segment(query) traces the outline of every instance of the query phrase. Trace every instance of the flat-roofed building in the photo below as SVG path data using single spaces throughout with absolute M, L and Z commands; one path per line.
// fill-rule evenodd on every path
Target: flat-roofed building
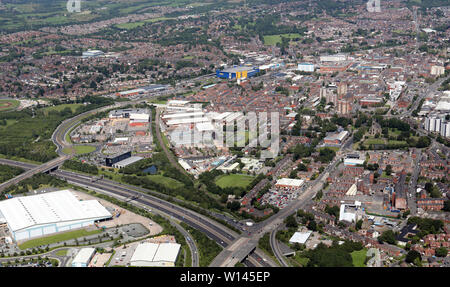
M 343 142 L 348 136 L 348 131 L 342 131 L 340 132 L 331 134 L 324 138 L 324 143 L 327 145 L 341 145 Z
M 278 188 L 292 190 L 298 189 L 303 185 L 304 181 L 305 180 L 300 179 L 282 178 L 276 181 L 275 187 Z
M 137 156 L 132 156 L 128 158 L 127 158 L 116 163 L 112 165 L 112 167 L 117 168 L 123 168 L 134 163 L 139 161 L 143 159 L 143 157 Z
M 363 165 L 365 160 L 363 159 L 350 158 L 346 158 L 345 160 L 344 158 L 344 165 L 347 166 L 352 166 Z
M 292 244 L 298 243 L 301 244 L 305 244 L 309 238 L 312 233 L 312 231 L 307 231 L 309 232 L 295 232 L 291 238 L 289 239 L 289 243 Z
M 176 243 L 162 243 L 158 244 L 154 243 L 142 243 L 137 246 L 134 252 L 130 261 L 130 266 L 149 267 L 171 267 L 175 266 L 175 263 L 178 256 L 181 245 Z
M 87 267 L 95 254 L 96 249 L 94 248 L 82 248 L 77 254 L 73 260 L 71 266 L 74 267 Z
M 81 201 L 69 190 L 58 191 L 23 197 L 17 197 L 0 202 L 0 221 L 5 220 L 15 240 L 24 240 L 79 228 L 92 225 L 96 222 L 108 219 L 112 217 L 111 213 L 96 200 L 85 200 Z

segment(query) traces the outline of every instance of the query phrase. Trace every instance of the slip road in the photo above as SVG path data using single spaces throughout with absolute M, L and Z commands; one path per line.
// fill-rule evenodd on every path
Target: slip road
M 225 272 L 221 275 L 216 276 L 216 274 L 212 273 L 196 273 L 188 271 L 186 273 L 182 273 L 180 277 L 180 282 L 197 282 L 206 283 L 210 286 L 215 279 L 220 280 L 225 280 L 225 282 L 265 282 L 270 276 L 270 272 L 255 271 L 241 272 L 237 271 Z

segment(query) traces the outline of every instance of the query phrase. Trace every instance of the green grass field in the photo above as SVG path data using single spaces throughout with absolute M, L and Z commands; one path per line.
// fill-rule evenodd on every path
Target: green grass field
M 251 183 L 254 178 L 253 176 L 238 174 L 231 174 L 229 175 L 222 175 L 216 178 L 215 182 L 218 186 L 222 188 L 231 187 L 241 187 L 245 188 Z
M 322 149 L 323 149 L 327 148 L 333 150 L 333 151 L 338 152 L 339 151 L 339 147 L 322 147 L 318 148 L 319 153 Z
M 87 236 L 95 234 L 101 233 L 101 230 L 98 230 L 88 231 L 84 229 L 79 229 L 81 230 L 76 230 L 50 236 L 33 239 L 27 241 L 19 245 L 20 250 L 25 250 L 29 248 L 34 248 L 40 246 L 44 246 L 73 239 Z
M 85 145 L 82 145 L 78 146 L 73 146 L 74 150 L 75 148 L 75 153 L 78 155 L 86 154 L 92 152 L 96 150 L 96 147 L 94 146 Z M 63 151 L 64 153 L 69 154 L 71 153 L 71 149 L 69 148 L 64 148 Z
M 63 105 L 58 105 L 45 108 L 44 109 L 45 112 L 53 111 L 57 111 L 59 112 L 68 107 L 70 108 L 73 113 L 75 112 L 78 107 L 83 106 L 83 104 L 61 104 Z
M 160 17 L 159 18 L 147 19 L 148 20 L 133 22 L 116 24 L 115 27 L 122 29 L 129 30 L 134 29 L 138 27 L 140 27 L 146 24 L 147 23 L 152 23 L 160 21 L 169 20 L 174 18 Z
M 58 256 L 66 256 L 68 251 L 69 250 L 65 249 L 63 250 L 59 250 L 54 253 Z
M 371 144 L 385 144 L 385 143 L 384 139 L 376 138 L 370 138 L 366 140 L 365 139 L 364 144 L 370 145 Z
M 388 144 L 394 144 L 403 145 L 407 145 L 407 142 L 406 141 L 390 140 L 389 139 Z
M 183 187 L 183 184 L 180 182 L 174 179 L 160 175 L 148 175 L 147 177 L 153 181 L 157 183 L 162 184 L 168 187 L 174 188 Z
M 356 267 L 365 267 L 364 260 L 365 262 L 366 257 L 367 249 L 365 248 L 359 251 L 353 251 L 351 254 L 353 261 L 353 265 Z
M 281 37 L 293 39 L 296 38 L 300 38 L 301 36 L 301 35 L 297 33 L 292 33 L 294 34 L 288 34 L 270 35 L 264 36 L 264 44 L 272 46 L 282 42 Z
M 12 110 L 16 109 L 20 104 L 21 103 L 17 100 L 4 99 L 0 99 L 0 112 Z

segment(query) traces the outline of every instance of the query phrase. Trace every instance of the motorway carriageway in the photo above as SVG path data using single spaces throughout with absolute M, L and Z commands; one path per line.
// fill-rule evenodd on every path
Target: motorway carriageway
M 57 170 L 51 174 L 83 187 L 89 187 L 108 192 L 127 198 L 138 196 L 135 201 L 160 211 L 170 216 L 186 223 L 196 229 L 202 232 L 215 241 L 222 247 L 228 246 L 236 237 L 231 235 L 233 232 L 227 229 L 218 227 L 219 223 L 209 220 L 197 215 L 193 212 L 189 210 L 170 203 L 153 196 L 139 192 L 119 183 L 102 180 L 91 182 L 92 177 L 88 176 L 80 175 L 76 173 L 61 170 Z M 18 162 L 4 159 L 0 159 L 0 163 L 21 167 L 25 169 L 35 168 L 34 164 Z M 261 257 L 254 253 L 248 257 L 254 262 L 266 265 L 262 262 Z M 246 260 L 245 263 L 250 266 L 255 265 L 248 262 L 251 260 Z

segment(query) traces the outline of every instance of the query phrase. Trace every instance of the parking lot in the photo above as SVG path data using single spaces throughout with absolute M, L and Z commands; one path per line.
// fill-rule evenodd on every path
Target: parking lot
M 127 266 L 129 263 L 133 254 L 135 250 L 139 244 L 139 242 L 135 242 L 133 243 L 124 245 L 119 247 L 115 249 L 115 253 L 108 266 Z

